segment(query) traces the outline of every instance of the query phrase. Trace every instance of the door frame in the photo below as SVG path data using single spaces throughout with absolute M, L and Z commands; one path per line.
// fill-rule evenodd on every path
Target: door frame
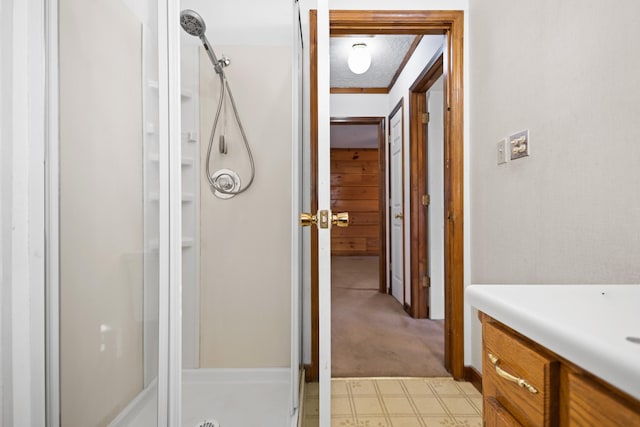
M 439 50 L 411 85 L 409 96 L 410 144 L 410 215 L 411 247 L 410 251 L 411 289 L 412 300 L 418 304 L 412 304 L 410 314 L 415 318 L 429 318 L 429 286 L 424 286 L 423 279 L 429 275 L 428 228 L 428 214 L 427 205 L 423 204 L 422 196 L 428 194 L 427 172 L 428 150 L 427 128 L 428 124 L 423 122 L 422 117 L 426 111 L 426 92 L 444 72 L 444 54 Z M 445 133 L 444 146 L 446 164 L 449 145 L 446 135 L 447 120 L 445 113 Z M 446 272 L 448 256 L 445 256 L 445 288 L 447 283 Z M 446 326 L 449 313 L 445 313 L 445 330 L 448 330 Z M 446 199 L 447 178 L 445 176 L 444 184 Z M 444 109 L 446 114 L 447 107 L 445 104 Z M 445 237 L 445 251 L 447 251 L 446 242 Z
M 443 58 L 444 92 L 445 105 L 444 118 L 445 163 L 444 184 L 446 221 L 445 226 L 445 366 L 455 379 L 465 378 L 464 357 L 464 214 L 464 130 L 463 55 L 464 11 L 458 10 L 447 11 L 417 10 L 394 11 L 356 10 L 332 10 L 329 17 L 330 35 L 403 34 L 444 35 Z M 318 192 L 314 177 L 317 173 L 315 151 L 318 141 L 318 113 L 316 105 L 318 97 L 317 74 L 317 15 L 310 10 L 310 89 L 311 195 L 311 212 L 318 211 L 313 199 Z M 312 231 L 311 252 L 312 362 L 306 379 L 311 380 L 318 378 L 319 356 L 318 266 L 316 253 L 313 248 L 317 246 L 317 230 L 315 239 Z
M 388 179 L 389 191 L 390 196 L 392 192 L 391 148 L 391 129 L 392 131 L 391 119 L 396 113 L 400 112 L 400 118 L 402 127 L 401 132 L 401 169 L 402 205 L 404 213 L 405 199 L 405 190 L 404 179 L 405 175 L 404 142 L 405 138 L 404 119 L 404 97 L 401 98 L 389 114 L 388 117 L 388 132 L 389 142 L 387 145 L 387 157 L 389 164 L 389 175 Z M 410 307 L 406 300 L 406 282 L 405 278 L 406 252 L 405 243 L 406 245 L 405 223 L 403 218 L 402 233 L 402 258 L 403 262 L 401 268 L 403 272 L 402 290 L 403 298 L 402 305 L 404 310 L 409 313 Z M 387 237 L 389 244 L 389 257 L 392 261 L 392 228 L 390 225 Z M 388 264 L 384 267 L 388 268 L 389 276 L 389 287 L 387 293 L 392 294 L 393 279 L 392 278 L 392 269 Z M 389 214 L 389 221 L 392 221 L 391 210 L 391 203 L 389 202 L 388 212 Z
M 379 189 L 378 193 L 379 225 L 379 292 L 386 292 L 387 281 L 386 272 L 387 253 L 386 248 L 386 223 L 387 219 L 385 202 L 387 195 L 385 183 L 386 168 L 385 149 L 386 142 L 385 133 L 385 117 L 331 117 L 330 122 L 331 125 L 373 125 L 377 126 L 378 143 L 378 165 L 379 181 L 378 183 Z M 312 193 L 311 197 L 312 201 L 317 196 Z M 317 150 L 317 147 L 312 146 L 310 150 Z M 311 177 L 313 181 L 317 177 Z M 317 137 L 314 142 L 317 144 Z

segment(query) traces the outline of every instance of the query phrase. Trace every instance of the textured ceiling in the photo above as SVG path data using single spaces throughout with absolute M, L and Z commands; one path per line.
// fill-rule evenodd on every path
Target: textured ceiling
M 330 42 L 330 86 L 336 88 L 384 88 L 388 87 L 416 36 L 412 35 L 377 35 L 373 36 L 363 36 L 331 37 Z M 368 71 L 360 75 L 355 74 L 348 69 L 347 60 L 353 43 L 366 43 L 372 58 L 371 65 Z

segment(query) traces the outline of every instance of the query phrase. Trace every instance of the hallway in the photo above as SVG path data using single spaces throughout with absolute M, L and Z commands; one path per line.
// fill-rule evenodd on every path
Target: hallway
M 412 319 L 392 296 L 378 292 L 378 257 L 373 256 L 353 257 L 341 256 L 332 258 L 332 377 L 440 377 L 449 375 L 444 366 L 444 343 L 443 322 L 424 319 Z

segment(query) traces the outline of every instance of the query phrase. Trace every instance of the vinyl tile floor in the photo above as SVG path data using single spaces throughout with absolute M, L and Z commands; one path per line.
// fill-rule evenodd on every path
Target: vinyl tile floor
M 379 427 L 432 427 L 436 426 L 459 427 L 482 427 L 482 396 L 470 382 L 457 382 L 450 378 L 337 378 L 332 380 L 332 404 L 331 427 L 354 426 Z M 305 387 L 305 395 L 303 409 L 303 427 L 318 427 L 318 383 L 307 383 Z

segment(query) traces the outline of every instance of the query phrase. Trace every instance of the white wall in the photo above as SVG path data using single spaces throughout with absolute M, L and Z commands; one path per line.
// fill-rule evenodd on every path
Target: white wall
M 193 9 L 206 20 L 206 35 L 219 58 L 224 50 L 219 50 L 219 46 L 238 45 L 255 45 L 276 46 L 291 45 L 291 11 L 293 0 L 271 0 L 267 2 L 263 0 L 245 0 L 238 2 L 229 0 L 221 1 L 199 0 L 181 0 L 181 9 Z M 194 44 L 198 39 L 194 37 Z
M 330 111 L 331 117 L 385 117 L 389 114 L 388 105 L 388 94 L 331 94 L 330 99 Z
M 470 34 L 466 38 L 471 46 L 471 106 L 470 115 L 472 140 L 472 283 L 640 283 L 640 200 L 639 135 L 640 51 L 637 46 L 640 34 L 637 18 L 640 14 L 640 3 L 634 0 L 622 0 L 615 4 L 574 0 L 560 2 L 545 0 L 532 3 L 503 0 L 470 2 Z M 524 129 L 530 129 L 531 156 L 501 166 L 496 165 L 496 143 L 505 136 Z M 479 325 L 474 319 L 473 339 L 473 365 L 481 368 Z

